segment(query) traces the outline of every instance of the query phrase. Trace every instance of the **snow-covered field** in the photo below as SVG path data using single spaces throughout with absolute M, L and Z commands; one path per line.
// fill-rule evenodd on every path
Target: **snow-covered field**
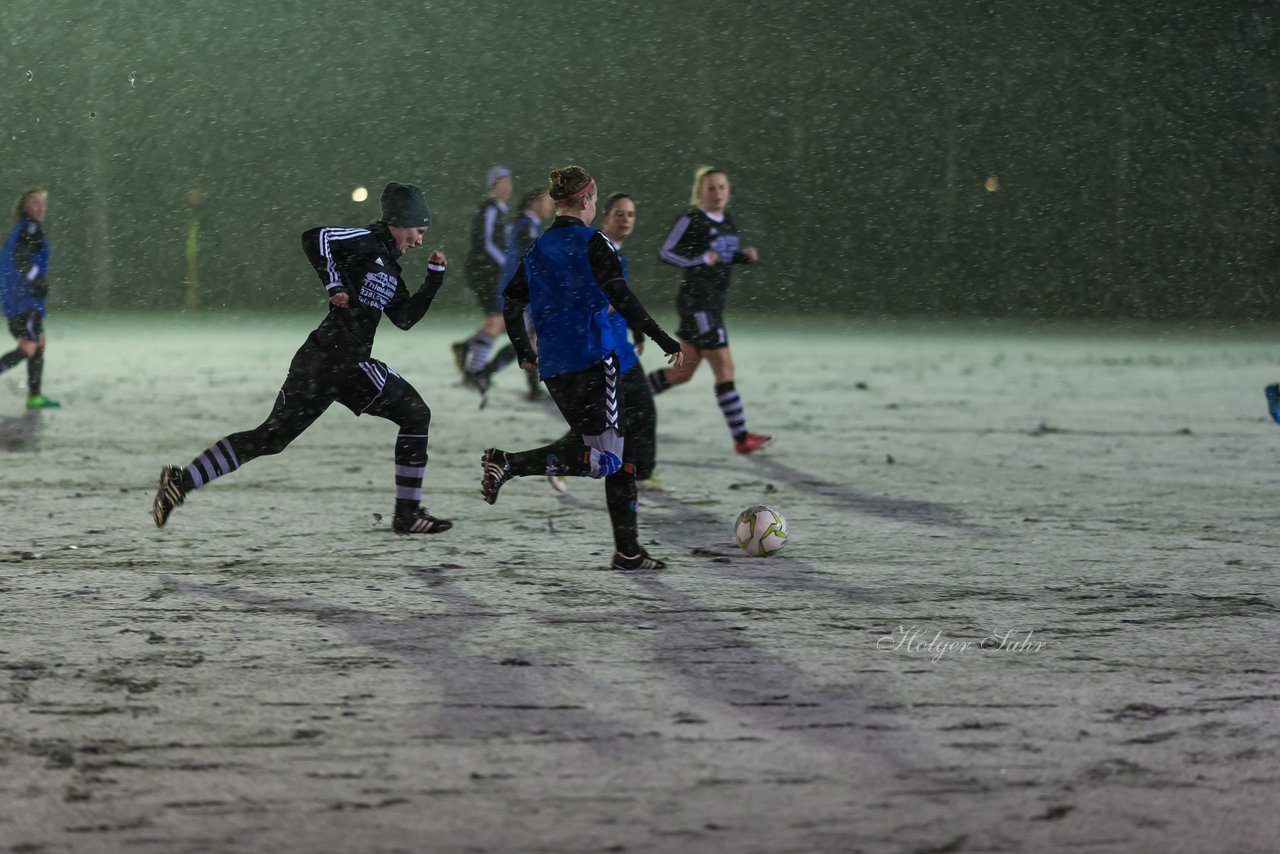
M 399 539 L 371 518 L 391 511 L 393 425 L 335 408 L 281 456 L 261 459 L 191 496 L 161 531 L 147 515 L 158 471 L 265 417 L 293 352 L 318 318 L 51 317 L 45 388 L 65 409 L 24 416 L 21 367 L 0 377 L 0 849 L 15 852 L 360 852 L 1273 851 L 1280 834 L 1279 428 L 1266 417 L 1261 386 L 1280 377 L 1280 349 L 1262 332 L 850 323 L 729 321 L 751 428 L 777 436 L 775 447 L 750 459 L 734 456 L 706 373 L 659 398 L 659 476 L 674 491 L 641 497 L 642 542 L 672 565 L 665 573 L 612 573 L 602 484 L 581 479 L 559 497 L 539 478 L 510 483 L 492 508 L 478 495 L 479 454 L 487 445 L 528 448 L 563 432 L 558 416 L 521 398 L 522 378 L 504 374 L 485 412 L 457 380 L 447 347 L 474 319 L 432 315 L 408 334 L 384 323 L 375 352 L 414 383 L 434 410 L 426 505 L 457 524 L 444 536 Z M 730 542 L 738 510 L 763 501 L 788 516 L 792 541 L 777 558 L 749 559 Z

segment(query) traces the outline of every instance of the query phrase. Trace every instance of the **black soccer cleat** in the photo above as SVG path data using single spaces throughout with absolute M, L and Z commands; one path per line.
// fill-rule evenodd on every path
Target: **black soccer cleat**
M 451 345 L 451 350 L 456 367 L 465 376 L 466 372 L 466 365 L 469 355 L 469 345 L 465 342 L 457 342 Z
M 1266 386 L 1265 391 L 1269 413 L 1274 421 L 1280 422 L 1280 383 L 1274 383 Z
M 404 535 L 415 534 L 431 534 L 442 533 L 451 529 L 453 525 L 452 520 L 436 518 L 427 513 L 423 508 L 419 507 L 412 514 L 395 516 L 392 521 L 392 529 L 395 533 Z
M 631 556 L 616 551 L 610 569 L 623 571 L 646 570 L 660 570 L 666 567 L 665 562 L 652 557 L 641 548 L 638 554 Z
M 477 371 L 464 371 L 462 383 L 465 387 L 473 388 L 483 395 L 487 394 L 491 387 L 492 383 L 492 373 L 485 369 Z
M 499 491 L 503 484 L 512 478 L 508 452 L 493 448 L 485 450 L 482 456 L 482 472 L 481 489 L 484 500 L 491 505 L 495 504 Z
M 182 469 L 177 466 L 167 466 L 162 469 L 156 494 L 153 501 L 152 515 L 157 527 L 163 527 L 173 509 L 184 502 L 185 494 L 181 481 Z
M 462 385 L 477 390 L 480 395 L 479 409 L 484 410 L 488 403 L 488 395 L 492 385 L 492 373 L 486 368 L 479 371 L 464 371 Z

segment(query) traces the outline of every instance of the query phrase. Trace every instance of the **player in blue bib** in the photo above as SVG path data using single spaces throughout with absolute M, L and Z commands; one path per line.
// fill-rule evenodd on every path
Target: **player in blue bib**
M 609 313 L 612 307 L 628 324 L 654 340 L 677 366 L 684 362 L 680 345 L 655 322 L 628 286 L 616 249 L 603 234 L 589 225 L 596 217 L 597 195 L 594 179 L 581 167 L 571 166 L 550 172 L 548 191 L 556 205 L 556 220 L 532 245 L 504 291 L 504 315 L 507 333 L 523 368 L 536 367 L 553 400 L 569 424 L 570 434 L 553 444 L 517 453 L 490 448 L 482 455 L 482 495 L 489 504 L 495 503 L 501 486 L 515 476 L 549 475 L 603 478 L 616 549 L 611 568 L 622 570 L 663 568 L 663 562 L 648 555 L 638 543 L 633 452 L 627 441 L 626 402 L 622 388 L 617 329 Z M 523 319 L 526 306 L 539 335 L 536 354 Z
M 654 475 L 656 460 L 656 410 L 652 393 L 638 355 L 643 351 L 644 335 L 638 330 L 629 329 L 625 319 L 615 311 L 610 314 L 619 365 L 623 395 L 626 401 L 628 426 L 627 439 L 635 464 L 636 485 L 639 491 L 667 491 Z M 625 277 L 631 282 L 623 245 L 634 229 L 636 218 L 636 204 L 628 194 L 619 192 L 607 196 L 601 209 L 601 231 L 615 247 Z M 566 480 L 557 476 L 549 476 L 549 482 L 557 492 L 567 491 Z

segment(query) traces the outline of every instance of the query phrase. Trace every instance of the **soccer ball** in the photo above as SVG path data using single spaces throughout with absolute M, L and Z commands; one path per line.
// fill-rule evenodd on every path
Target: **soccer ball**
M 745 509 L 737 518 L 735 529 L 736 543 L 751 556 L 766 556 L 776 553 L 786 545 L 788 534 L 788 527 L 785 518 L 774 509 L 759 504 Z

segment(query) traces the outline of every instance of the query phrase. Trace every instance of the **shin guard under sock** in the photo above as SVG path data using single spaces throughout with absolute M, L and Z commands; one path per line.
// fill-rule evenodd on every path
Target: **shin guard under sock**
M 733 381 L 716 384 L 714 388 L 717 401 L 732 437 L 736 440 L 745 437 L 747 433 L 746 421 L 744 408 Z

